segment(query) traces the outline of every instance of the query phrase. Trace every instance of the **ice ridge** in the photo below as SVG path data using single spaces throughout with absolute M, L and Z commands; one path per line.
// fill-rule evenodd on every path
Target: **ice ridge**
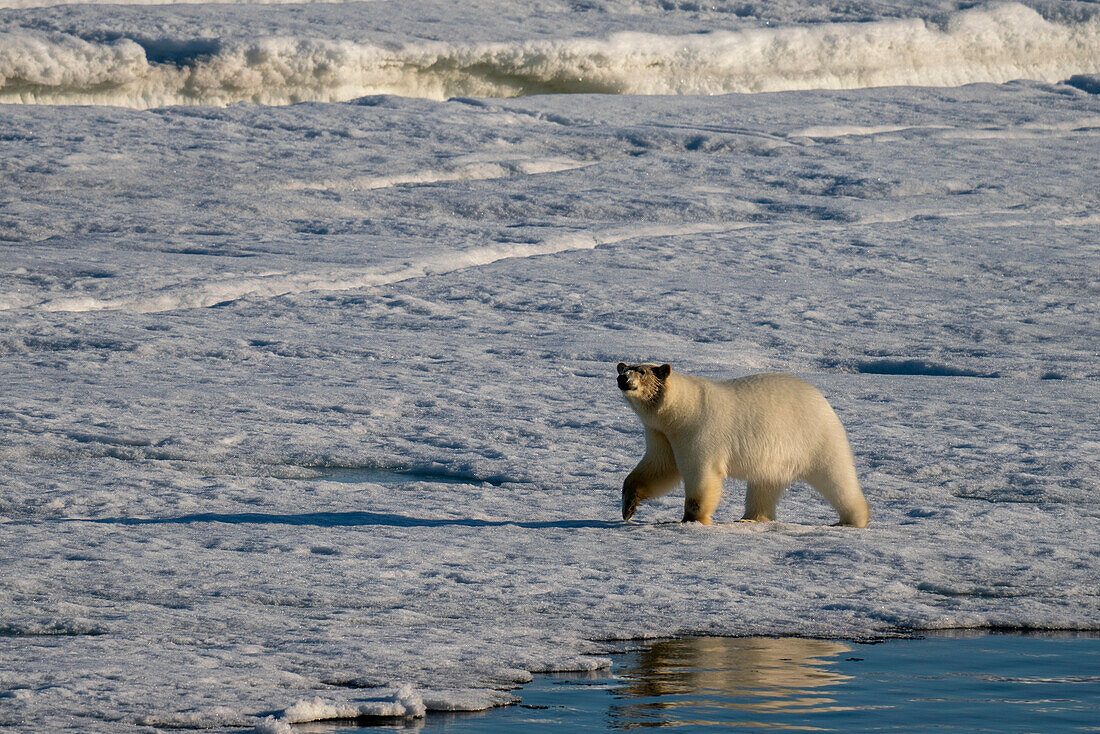
M 980 6 L 952 14 L 942 25 L 919 19 L 896 19 L 862 23 L 827 23 L 681 35 L 622 32 L 603 38 L 575 38 L 471 44 L 411 42 L 395 49 L 344 40 L 296 37 L 264 37 L 212 41 L 208 39 L 92 39 L 29 28 L 0 34 L 0 103 L 105 104 L 143 108 L 182 104 L 335 102 L 381 93 L 438 99 L 457 97 L 511 97 L 543 93 L 688 94 L 752 93 L 812 89 L 845 89 L 895 85 L 952 86 L 981 82 L 999 83 L 1024 78 L 1050 82 L 1100 72 L 1100 17 L 1065 23 L 1048 21 L 1028 6 L 1009 3 Z

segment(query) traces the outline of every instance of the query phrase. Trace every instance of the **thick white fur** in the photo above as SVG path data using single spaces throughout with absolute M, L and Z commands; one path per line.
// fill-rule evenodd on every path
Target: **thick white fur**
M 639 501 L 667 493 L 682 479 L 686 490 L 684 520 L 708 524 L 721 496 L 723 478 L 730 477 L 748 481 L 744 521 L 774 521 L 777 501 L 787 485 L 800 478 L 818 490 L 840 515 L 840 525 L 866 527 L 870 510 L 859 485 L 846 432 L 830 405 L 817 389 L 795 376 L 780 374 L 761 374 L 725 381 L 715 381 L 673 372 L 666 365 L 653 371 L 654 365 L 619 366 L 628 381 L 638 378 L 639 389 L 624 388 L 623 395 L 645 425 L 646 454 L 623 484 L 623 515 L 628 519 Z M 646 392 L 646 380 L 662 392 L 659 401 Z M 658 380 L 662 369 L 669 372 L 663 380 Z

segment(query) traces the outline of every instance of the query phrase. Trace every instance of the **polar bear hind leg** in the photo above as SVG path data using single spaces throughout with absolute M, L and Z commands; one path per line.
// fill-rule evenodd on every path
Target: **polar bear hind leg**
M 863 528 L 868 524 L 870 515 L 868 503 L 861 491 L 853 466 L 832 464 L 804 478 L 808 483 L 821 493 L 830 504 L 840 515 L 840 520 L 836 525 Z

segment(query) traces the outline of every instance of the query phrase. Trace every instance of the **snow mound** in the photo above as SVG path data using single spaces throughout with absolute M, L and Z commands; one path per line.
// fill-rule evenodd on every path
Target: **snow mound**
M 320 697 L 299 701 L 286 709 L 278 717 L 268 716 L 255 728 L 259 733 L 280 734 L 294 730 L 288 725 L 316 721 L 340 719 L 381 718 L 423 718 L 427 709 L 421 695 L 409 684 L 401 684 L 391 689 L 386 689 L 374 698 L 351 702 L 326 700 Z

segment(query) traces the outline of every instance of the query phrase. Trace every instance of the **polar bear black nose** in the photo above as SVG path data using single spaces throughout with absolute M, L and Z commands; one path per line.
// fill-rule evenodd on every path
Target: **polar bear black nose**
M 624 374 L 620 374 L 617 378 L 618 387 L 622 390 L 626 390 L 630 388 L 630 384 L 628 376 Z

